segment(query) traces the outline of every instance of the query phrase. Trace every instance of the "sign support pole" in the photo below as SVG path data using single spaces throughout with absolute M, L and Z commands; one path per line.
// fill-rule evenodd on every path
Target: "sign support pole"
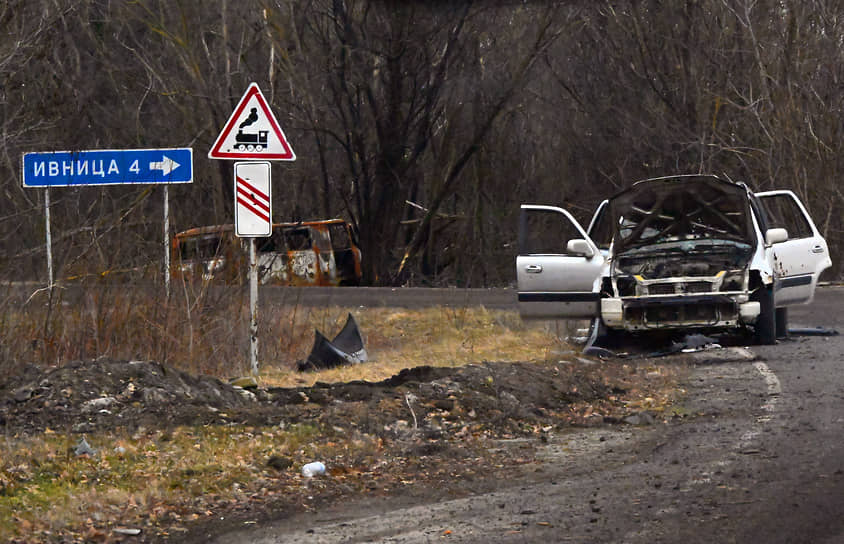
M 171 265 L 170 261 L 169 218 L 169 189 L 166 184 L 164 187 L 163 199 L 164 221 L 163 231 L 164 251 L 164 279 L 166 299 L 169 301 L 170 297 L 170 269 Z
M 45 221 L 46 243 L 47 268 L 48 278 L 48 287 L 52 293 L 54 282 L 53 259 L 52 260 L 51 240 L 50 201 L 50 188 L 45 188 L 44 200 L 45 210 Z
M 250 293 L 250 350 L 251 372 L 253 376 L 257 378 L 258 374 L 258 312 L 257 308 L 258 300 L 258 280 L 255 238 L 249 238 L 249 271 Z
M 272 222 L 270 177 L 271 169 L 269 161 L 274 160 L 294 161 L 296 157 L 267 102 L 256 83 L 251 83 L 209 151 L 207 156 L 212 159 L 239 159 L 250 162 L 235 163 L 235 236 L 249 238 L 250 313 L 250 348 L 251 370 L 254 377 L 258 377 L 258 325 L 257 320 L 258 276 L 255 237 L 270 237 L 272 233 Z

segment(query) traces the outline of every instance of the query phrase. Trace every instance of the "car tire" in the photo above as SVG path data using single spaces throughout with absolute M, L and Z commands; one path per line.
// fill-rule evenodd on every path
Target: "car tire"
M 761 287 L 757 292 L 756 300 L 760 303 L 760 312 L 755 325 L 755 331 L 754 335 L 756 343 L 762 345 L 772 345 L 776 343 L 776 332 L 777 328 L 776 317 L 776 309 L 774 305 L 773 287 Z
M 786 338 L 788 335 L 788 309 L 784 307 L 782 308 L 776 308 L 775 318 L 776 328 L 776 338 Z
M 597 317 L 592 320 L 590 327 L 590 331 L 586 346 L 587 350 L 592 347 L 607 350 L 615 349 L 623 342 L 623 331 L 608 327 L 600 317 Z

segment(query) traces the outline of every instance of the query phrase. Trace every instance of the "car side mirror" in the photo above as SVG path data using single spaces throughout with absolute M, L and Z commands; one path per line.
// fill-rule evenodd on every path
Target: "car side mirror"
M 772 245 L 778 243 L 787 241 L 789 238 L 787 230 L 783 228 L 773 228 L 767 230 L 765 234 L 765 241 L 767 245 Z
M 585 239 L 572 239 L 567 242 L 566 250 L 568 254 L 589 258 L 593 257 L 595 253 L 589 244 Z

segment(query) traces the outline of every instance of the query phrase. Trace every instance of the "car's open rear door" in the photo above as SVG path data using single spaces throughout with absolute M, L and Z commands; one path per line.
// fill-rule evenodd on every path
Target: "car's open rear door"
M 519 306 L 522 317 L 554 319 L 561 318 L 590 318 L 600 315 L 600 278 L 605 260 L 598 248 L 575 219 L 566 211 L 558 207 L 535 205 L 521 205 L 519 230 L 519 254 L 516 261 Z

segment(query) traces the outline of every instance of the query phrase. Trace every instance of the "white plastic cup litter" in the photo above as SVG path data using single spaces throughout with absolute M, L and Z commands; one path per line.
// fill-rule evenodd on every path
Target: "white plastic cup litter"
M 325 465 L 321 462 L 312 462 L 303 466 L 302 471 L 303 476 L 307 478 L 311 478 L 315 476 L 324 474 L 326 470 Z

